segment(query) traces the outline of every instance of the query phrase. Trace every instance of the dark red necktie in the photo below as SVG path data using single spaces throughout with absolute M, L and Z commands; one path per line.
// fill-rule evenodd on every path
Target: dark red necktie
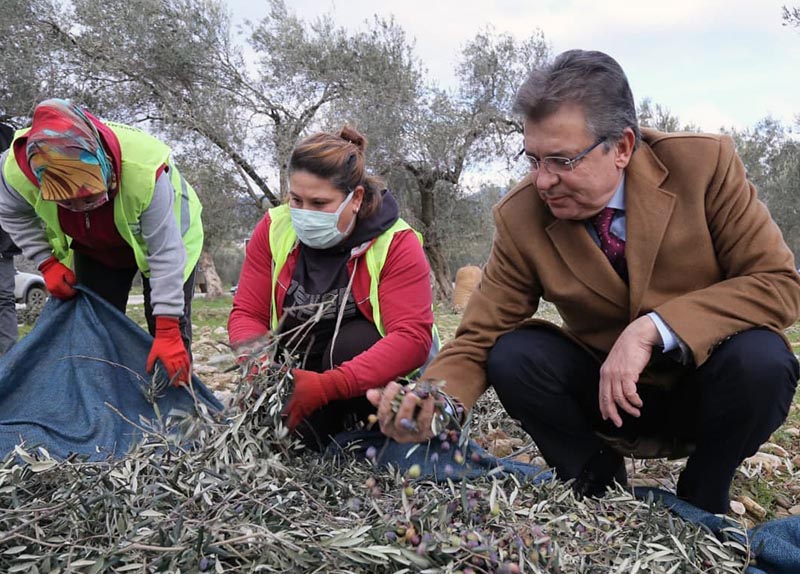
M 625 256 L 625 241 L 617 237 L 610 232 L 611 225 L 614 214 L 617 210 L 613 208 L 606 207 L 591 219 L 593 225 L 599 237 L 601 249 L 608 259 L 612 266 L 626 283 L 628 278 Z

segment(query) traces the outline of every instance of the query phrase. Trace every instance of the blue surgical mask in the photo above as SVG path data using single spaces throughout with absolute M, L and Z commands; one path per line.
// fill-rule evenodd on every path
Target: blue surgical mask
M 338 223 L 341 214 L 352 199 L 354 191 L 351 191 L 335 212 L 326 212 L 289 207 L 292 223 L 298 238 L 301 242 L 309 247 L 317 249 L 327 249 L 340 243 L 351 231 L 355 223 L 356 218 L 354 214 L 347 229 L 343 232 L 338 230 Z

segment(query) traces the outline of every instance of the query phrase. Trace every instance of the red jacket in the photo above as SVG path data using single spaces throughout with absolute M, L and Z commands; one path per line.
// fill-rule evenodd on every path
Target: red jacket
M 381 386 L 418 368 L 426 362 L 432 341 L 431 331 L 433 326 L 432 297 L 429 275 L 430 268 L 421 246 L 413 231 L 409 230 L 394 235 L 381 276 L 379 287 L 382 319 L 387 335 L 366 351 L 340 366 L 350 381 L 355 381 L 364 390 Z M 228 324 L 230 344 L 235 347 L 268 333 L 270 329 L 270 296 L 272 257 L 269 242 L 270 217 L 268 213 L 258 224 L 247 247 L 246 255 Z M 352 289 L 358 310 L 372 322 L 372 309 L 369 298 L 371 280 L 363 256 L 367 249 L 362 249 L 348 261 L 348 271 L 352 272 L 354 261 L 359 260 Z M 277 281 L 276 305 L 280 314 L 295 268 L 299 250 L 296 246 L 290 253 Z

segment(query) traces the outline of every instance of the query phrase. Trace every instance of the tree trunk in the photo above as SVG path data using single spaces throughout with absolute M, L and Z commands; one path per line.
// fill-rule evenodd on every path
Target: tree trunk
M 438 241 L 434 242 L 427 241 L 426 237 L 425 250 L 430 263 L 434 281 L 434 295 L 437 300 L 448 302 L 452 300 L 452 282 L 450 276 L 449 268 L 439 245 Z
M 424 180 L 418 178 L 417 183 L 420 194 L 421 203 L 420 220 L 423 225 L 424 248 L 430 263 L 434 281 L 434 294 L 437 299 L 449 302 L 452 296 L 452 284 L 448 265 L 441 248 L 435 223 L 435 201 L 433 189 L 436 183 L 436 179 Z
M 207 250 L 203 250 L 198 265 L 198 269 L 202 272 L 205 283 L 205 290 L 201 287 L 201 291 L 206 293 L 206 298 L 216 298 L 224 295 L 224 292 L 221 279 L 217 273 L 212 255 Z

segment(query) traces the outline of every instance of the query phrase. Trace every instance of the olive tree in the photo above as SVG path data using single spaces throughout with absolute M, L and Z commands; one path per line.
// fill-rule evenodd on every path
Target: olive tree
M 201 150 L 228 174 L 237 173 L 241 184 L 227 187 L 262 209 L 278 203 L 286 190 L 286 168 L 290 150 L 299 137 L 322 124 L 322 113 L 339 102 L 368 99 L 362 108 L 377 110 L 394 87 L 403 83 L 407 74 L 413 84 L 416 71 L 409 64 L 411 54 L 401 30 L 392 22 L 375 21 L 366 31 L 351 33 L 334 25 L 329 16 L 308 23 L 289 12 L 282 0 L 269 0 L 263 18 L 245 24 L 241 34 L 236 36 L 226 4 L 218 0 L 75 0 L 50 11 L 45 3 L 52 0 L 34 0 L 38 8 L 29 10 L 22 0 L 2 0 L 20 5 L 12 24 L 0 24 L 14 30 L 7 42 L 23 41 L 21 47 L 4 49 L 2 62 L 11 66 L 4 54 L 19 52 L 17 76 L 26 77 L 31 69 L 42 79 L 15 87 L 15 95 L 3 99 L 15 102 L 14 110 L 3 114 L 25 116 L 40 98 L 58 95 L 72 98 L 106 118 L 137 124 L 180 147 Z M 50 66 L 70 89 L 60 89 L 46 81 Z M 34 49 L 44 39 L 48 41 L 41 55 Z M 205 192 L 203 202 L 210 203 L 213 199 Z
M 65 25 L 66 15 L 60 3 L 55 0 L 0 0 L 3 15 L 0 19 L 0 106 L 0 121 L 19 128 L 27 123 L 33 109 L 39 101 L 54 94 L 72 95 L 81 89 L 68 60 L 69 46 L 65 45 L 59 30 Z
M 395 138 L 381 137 L 384 147 L 378 154 L 379 169 L 394 186 L 412 222 L 424 236 L 424 247 L 432 268 L 437 296 L 449 300 L 452 289 L 452 276 L 447 257 L 447 242 L 460 242 L 464 233 L 464 221 L 454 215 L 460 212 L 455 206 L 465 198 L 464 175 L 471 169 L 478 169 L 497 159 L 509 156 L 521 143 L 522 124 L 510 111 L 517 88 L 533 65 L 542 63 L 552 56 L 541 31 L 521 42 L 508 35 L 487 30 L 479 33 L 464 47 L 457 69 L 458 86 L 454 89 L 445 89 L 432 83 L 421 81 L 414 86 L 416 93 L 402 113 L 395 110 L 391 124 L 375 127 L 376 134 L 394 133 Z M 369 123 L 363 115 L 352 120 L 358 125 Z
M 786 126 L 776 119 L 768 117 L 761 120 L 753 127 L 742 130 L 731 130 L 730 134 L 734 139 L 737 151 L 745 166 L 748 178 L 758 189 L 760 198 L 767 204 L 773 217 L 783 232 L 784 237 L 796 256 L 800 256 L 800 201 L 797 191 L 800 187 L 800 143 L 791 137 Z
M 782 17 L 784 24 L 795 27 L 800 28 L 800 7 L 794 7 L 782 6 Z
M 647 97 L 642 99 L 638 106 L 637 115 L 640 125 L 644 127 L 650 127 L 665 132 L 689 131 L 694 132 L 700 131 L 699 127 L 693 124 L 682 124 L 679 118 L 673 114 L 668 108 L 657 103 L 653 103 L 651 98 Z

